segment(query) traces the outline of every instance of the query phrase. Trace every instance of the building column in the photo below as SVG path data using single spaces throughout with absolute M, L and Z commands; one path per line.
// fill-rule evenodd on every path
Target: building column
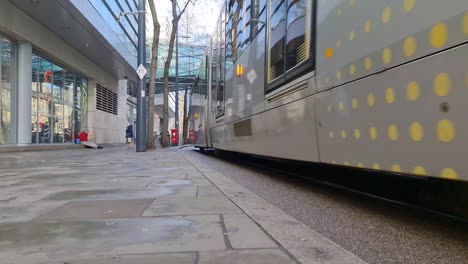
M 18 144 L 31 144 L 32 119 L 31 114 L 32 89 L 31 85 L 32 81 L 32 47 L 30 43 L 20 41 L 18 47 L 18 75 L 17 112 L 17 122 Z

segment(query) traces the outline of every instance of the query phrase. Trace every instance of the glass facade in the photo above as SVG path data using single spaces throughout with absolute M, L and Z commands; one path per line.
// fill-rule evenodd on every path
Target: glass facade
M 15 44 L 0 34 L 0 79 L 1 83 L 0 92 L 0 145 L 11 144 L 16 143 L 16 133 L 14 121 L 15 105 L 15 86 L 14 77 L 16 66 L 16 48 Z
M 32 126 L 31 143 L 71 143 L 78 135 L 84 121 L 82 114 L 83 109 L 87 109 L 84 98 L 87 93 L 87 80 L 84 78 L 36 54 L 32 55 Z
M 120 12 L 134 12 L 138 11 L 136 3 L 132 0 L 87 0 L 91 3 L 101 16 L 113 30 L 131 53 L 132 55 L 137 56 L 137 44 L 138 40 L 137 36 L 138 24 L 136 15 L 125 15 L 120 17 L 120 21 L 116 19 L 116 16 L 120 15 Z

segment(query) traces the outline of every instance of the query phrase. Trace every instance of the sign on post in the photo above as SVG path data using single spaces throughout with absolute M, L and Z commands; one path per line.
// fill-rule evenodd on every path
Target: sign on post
M 144 64 L 140 64 L 136 71 L 140 79 L 143 80 L 143 79 L 147 72 L 146 68 L 142 65 Z

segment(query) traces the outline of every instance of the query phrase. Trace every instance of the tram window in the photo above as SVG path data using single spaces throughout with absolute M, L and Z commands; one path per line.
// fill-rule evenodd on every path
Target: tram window
M 310 55 L 310 23 L 306 23 L 307 4 L 307 0 L 299 0 L 291 1 L 288 7 L 287 20 L 286 54 L 287 58 L 286 65 L 286 71 L 291 69 L 302 62 L 308 59 Z
M 268 80 L 271 81 L 275 79 L 284 73 L 284 41 L 286 30 L 285 31 L 286 21 L 286 5 L 285 1 L 276 1 L 272 2 L 278 4 L 273 6 L 274 10 L 270 18 L 270 22 L 271 26 L 270 31 L 269 48 L 269 55 Z
M 271 28 L 269 40 L 268 61 L 268 81 L 271 85 L 266 89 L 271 90 L 277 86 L 278 84 L 295 77 L 313 67 L 312 43 L 313 29 L 313 18 L 315 1 L 307 0 L 284 0 L 274 6 L 275 0 L 272 4 L 273 12 L 269 21 Z
M 219 46 L 220 50 L 219 57 L 219 82 L 217 87 L 216 96 L 216 108 L 215 117 L 218 118 L 224 115 L 224 85 L 225 71 L 226 61 L 225 57 L 226 49 L 225 42 L 226 44 L 226 30 L 225 26 L 226 12 L 227 11 L 223 10 L 221 15 L 220 22 L 218 25 L 218 30 L 220 38 Z

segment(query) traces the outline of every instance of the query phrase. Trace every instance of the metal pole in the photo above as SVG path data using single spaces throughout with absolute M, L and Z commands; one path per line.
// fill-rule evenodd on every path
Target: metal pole
M 178 77 L 179 73 L 179 58 L 178 54 L 179 54 L 178 50 L 179 46 L 178 28 L 177 26 L 176 33 L 176 66 L 175 95 L 175 128 L 177 132 L 176 138 L 177 140 L 177 146 L 179 143 L 179 81 Z
M 138 78 L 137 89 L 137 113 L 136 146 L 136 152 L 145 152 L 146 150 L 146 89 L 146 77 L 141 78 L 143 79 Z M 138 27 L 138 59 L 137 61 L 138 65 L 144 65 L 146 61 L 145 57 L 146 55 L 146 50 L 145 21 L 145 0 L 139 0 Z

